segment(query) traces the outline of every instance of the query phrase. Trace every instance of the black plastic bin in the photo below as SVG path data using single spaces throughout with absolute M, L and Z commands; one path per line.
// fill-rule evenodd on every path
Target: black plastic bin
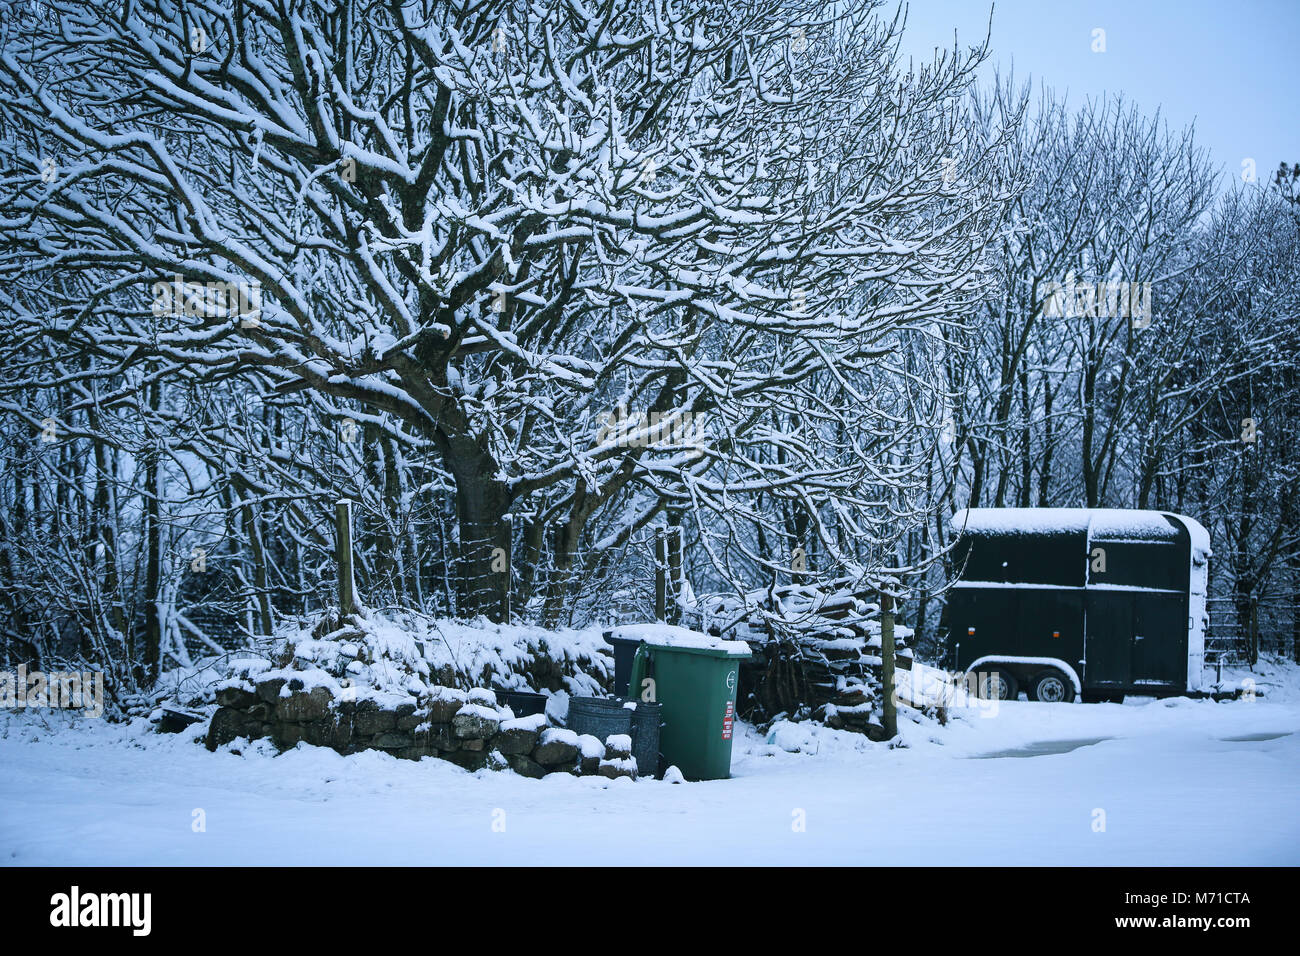
M 501 704 L 510 708 L 517 718 L 536 715 L 544 713 L 548 698 L 544 694 L 529 692 L 507 691 L 498 691 L 496 695 L 498 700 Z
M 604 631 L 603 636 L 604 641 L 613 647 L 615 666 L 613 693 L 620 697 L 629 697 L 629 683 L 634 655 L 643 638 L 615 636 L 614 631 Z

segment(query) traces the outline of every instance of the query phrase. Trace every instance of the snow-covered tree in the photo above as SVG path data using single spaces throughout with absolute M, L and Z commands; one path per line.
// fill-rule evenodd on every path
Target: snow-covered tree
M 241 446 L 240 475 L 312 454 L 284 439 L 301 413 L 359 430 L 372 462 L 430 463 L 419 487 L 386 486 L 394 506 L 448 486 L 454 496 L 460 613 L 501 613 L 500 549 L 550 564 L 544 614 L 557 618 L 575 574 L 661 516 L 694 521 L 718 574 L 731 579 L 758 564 L 789 567 L 787 547 L 821 555 L 813 571 L 892 562 L 891 544 L 923 506 L 893 504 L 877 491 L 920 484 L 909 444 L 925 415 L 926 377 L 900 360 L 903 341 L 957 321 L 979 290 L 977 265 L 1001 199 L 982 170 L 999 143 L 967 140 L 962 105 L 978 50 L 904 73 L 894 63 L 897 24 L 880 21 L 874 3 L 838 11 L 813 2 L 632 0 L 452 1 L 55 0 L 10 12 L 0 58 L 3 249 L 0 259 L 16 339 L 25 345 L 6 394 L 29 428 L 48 416 L 21 405 L 63 375 L 137 408 L 165 448 L 192 418 L 149 394 L 206 393 L 232 381 L 282 407 L 265 426 L 281 439 L 242 446 L 227 422 L 208 422 L 187 444 L 219 473 Z M 767 553 L 754 545 L 754 529 L 779 525 L 788 543 Z M 266 486 L 244 520 L 255 536 L 274 478 Z M 789 510 L 793 538 L 771 504 Z

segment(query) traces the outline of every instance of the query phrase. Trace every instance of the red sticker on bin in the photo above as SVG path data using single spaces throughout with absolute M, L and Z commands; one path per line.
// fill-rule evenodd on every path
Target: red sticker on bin
M 722 735 L 722 739 L 727 740 L 732 738 L 733 722 L 733 711 L 734 703 L 729 701 L 726 706 L 726 711 L 724 715 Z

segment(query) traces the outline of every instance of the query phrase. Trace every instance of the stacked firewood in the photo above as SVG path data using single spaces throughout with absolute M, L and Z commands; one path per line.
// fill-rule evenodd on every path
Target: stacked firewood
M 880 707 L 880 641 L 879 608 L 872 594 L 856 594 L 846 589 L 824 591 L 807 586 L 789 586 L 768 592 L 758 610 L 750 613 L 727 634 L 749 642 L 755 657 L 741 668 L 741 714 L 760 723 L 782 716 L 821 718 L 831 725 L 877 736 Z M 911 668 L 910 628 L 895 625 L 896 664 L 903 668 Z M 713 617 L 716 621 L 725 608 L 716 608 Z

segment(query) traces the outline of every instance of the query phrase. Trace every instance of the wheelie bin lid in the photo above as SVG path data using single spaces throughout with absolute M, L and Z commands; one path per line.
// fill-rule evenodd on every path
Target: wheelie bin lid
M 606 632 L 605 639 L 612 643 L 616 641 L 643 641 L 651 647 L 709 656 L 748 659 L 753 655 L 749 646 L 745 641 L 729 640 L 678 626 L 659 623 L 621 626 Z

